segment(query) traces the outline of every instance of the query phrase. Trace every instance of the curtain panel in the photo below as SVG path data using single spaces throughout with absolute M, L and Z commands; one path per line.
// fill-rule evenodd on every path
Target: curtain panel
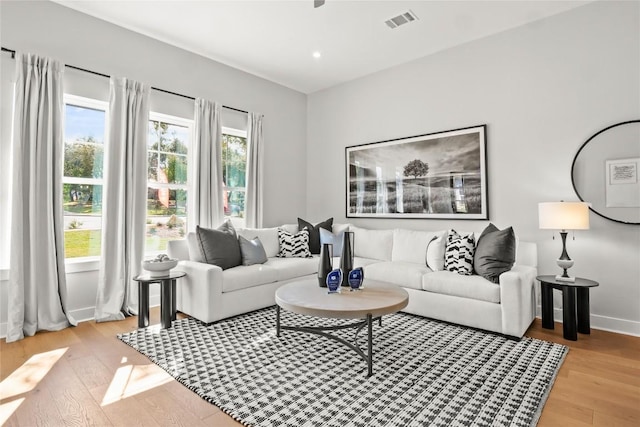
M 110 81 L 109 122 L 107 132 L 105 152 L 103 207 L 102 252 L 100 263 L 98 289 L 95 313 L 95 318 L 97 322 L 123 319 L 125 315 L 137 312 L 137 292 L 130 291 L 135 283 L 132 279 L 140 274 L 144 251 L 147 192 L 147 146 L 149 119 L 149 86 L 132 80 L 112 77 Z
M 193 192 L 190 196 L 189 213 L 189 218 L 188 222 L 190 231 L 195 231 L 196 226 L 211 228 L 218 227 L 224 220 L 222 153 L 221 106 L 217 103 L 198 98 L 195 101 L 194 128 L 194 141 L 190 159 L 191 181 L 193 185 Z
M 263 149 L 263 114 L 250 112 L 248 116 L 247 166 L 246 173 L 245 215 L 246 223 L 246 227 L 251 228 L 261 228 L 263 225 Z
M 64 147 L 63 132 L 63 90 L 62 86 L 63 64 L 51 59 L 30 54 L 16 53 L 16 81 L 14 97 L 14 111 L 12 153 L 11 250 L 11 259 L 9 273 L 7 343 L 33 335 L 39 330 L 57 331 L 77 323 L 66 311 L 67 293 L 64 254 L 64 233 L 62 184 Z

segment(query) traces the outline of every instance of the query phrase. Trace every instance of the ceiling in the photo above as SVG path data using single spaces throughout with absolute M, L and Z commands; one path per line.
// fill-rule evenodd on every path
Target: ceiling
M 522 1 L 431 1 L 363 1 L 327 0 L 324 6 L 314 9 L 313 0 L 277 1 L 270 0 L 196 1 L 129 1 L 95 0 L 89 1 L 53 0 L 57 3 L 220 62 L 307 94 L 434 53 L 439 51 L 578 7 L 593 1 Z M 409 10 L 419 19 L 391 30 L 384 21 Z M 321 53 L 320 59 L 311 56 L 316 50 Z

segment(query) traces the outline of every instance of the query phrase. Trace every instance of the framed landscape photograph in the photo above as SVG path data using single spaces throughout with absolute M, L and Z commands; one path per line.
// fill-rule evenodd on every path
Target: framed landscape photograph
M 413 218 L 436 219 L 488 219 L 487 177 L 486 166 L 486 124 L 472 127 L 354 146 L 346 147 L 346 216 L 353 218 Z

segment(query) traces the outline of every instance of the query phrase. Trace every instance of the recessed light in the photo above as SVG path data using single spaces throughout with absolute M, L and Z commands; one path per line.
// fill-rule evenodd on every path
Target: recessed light
M 321 52 L 317 51 L 316 51 L 314 52 L 313 52 L 312 56 L 317 59 L 321 57 Z

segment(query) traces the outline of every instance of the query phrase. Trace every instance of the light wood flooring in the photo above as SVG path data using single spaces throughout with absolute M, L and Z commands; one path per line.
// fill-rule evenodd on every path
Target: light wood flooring
M 177 382 L 145 357 L 115 338 L 115 334 L 137 329 L 137 316 L 119 322 L 97 323 L 92 321 L 58 332 L 44 332 L 8 345 L 3 338 L 0 345 L 0 423 L 9 426 L 67 425 L 128 426 L 136 425 L 241 426 L 237 422 Z M 640 338 L 593 330 L 590 336 L 580 335 L 576 343 L 562 339 L 562 324 L 557 324 L 555 330 L 541 329 L 541 320 L 537 319 L 528 331 L 528 336 L 569 345 L 570 349 L 542 413 L 539 426 L 640 426 Z M 151 323 L 159 323 L 159 310 L 151 309 Z

